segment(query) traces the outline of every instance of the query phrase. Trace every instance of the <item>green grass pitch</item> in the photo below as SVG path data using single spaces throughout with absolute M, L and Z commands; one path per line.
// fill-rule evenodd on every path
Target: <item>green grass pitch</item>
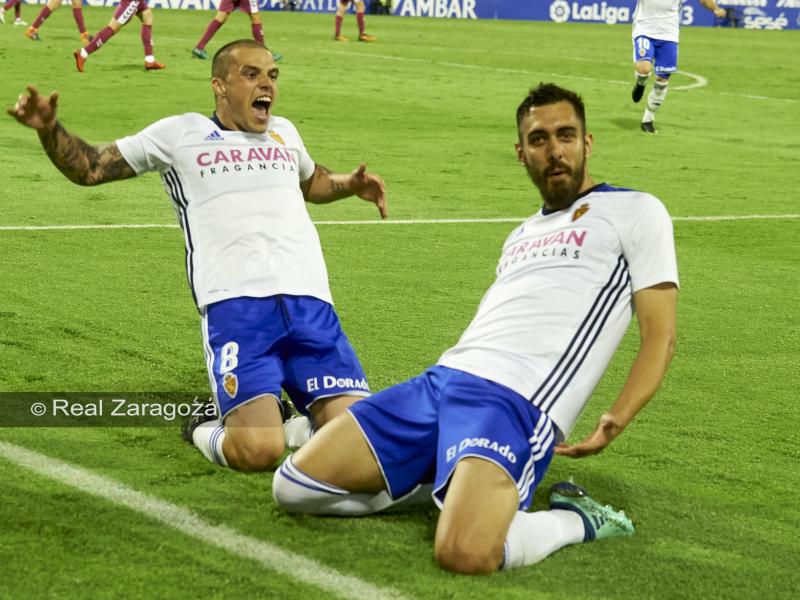
M 536 566 L 477 579 L 455 576 L 438 570 L 431 554 L 436 511 L 426 509 L 359 520 L 291 517 L 278 510 L 269 494 L 271 474 L 249 476 L 213 467 L 179 437 L 177 428 L 0 428 L 0 439 L 91 469 L 144 492 L 195 511 L 200 516 L 410 598 L 732 599 L 800 597 L 798 373 L 800 369 L 798 166 L 800 162 L 800 73 L 776 67 L 797 48 L 797 32 L 685 29 L 682 33 L 680 68 L 693 75 L 677 74 L 657 119 L 658 135 L 646 135 L 637 129 L 642 107 L 629 101 L 632 71 L 629 27 L 508 22 L 477 22 L 367 17 L 377 44 L 333 44 L 331 15 L 265 13 L 266 42 L 284 55 L 276 113 L 294 120 L 315 160 L 337 171 L 351 170 L 363 159 L 387 181 L 392 219 L 524 218 L 541 203 L 513 153 L 515 108 L 531 85 L 551 80 L 583 94 L 596 146 L 590 169 L 596 180 L 649 191 L 662 199 L 674 217 L 787 215 L 772 219 L 674 222 L 681 277 L 678 352 L 661 391 L 629 429 L 602 455 L 577 461 L 556 458 L 533 503 L 541 509 L 550 483 L 571 477 L 632 516 L 639 530 L 633 538 L 564 549 Z M 183 271 L 183 240 L 176 229 L 0 230 L 0 391 L 172 391 L 204 389 L 207 383 L 198 319 Z M 0 595 L 7 598 L 76 597 L 261 597 L 286 599 L 322 597 L 311 585 L 195 540 L 146 517 L 30 472 L 0 458 Z M 319 225 L 338 311 L 376 390 L 420 372 L 461 335 L 491 279 L 501 243 L 514 224 L 481 222 L 465 224 Z M 159 117 L 189 111 L 212 112 L 208 63 L 189 58 L 212 13 L 155 11 L 156 57 L 169 65 L 164 72 L 145 73 L 137 22 L 124 29 L 76 73 L 71 53 L 80 45 L 68 6 L 55 13 L 41 29 L 42 43 L 31 43 L 9 22 L 0 28 L 0 104 L 10 107 L 27 83 L 61 93 L 60 118 L 67 128 L 98 144 L 137 131 Z M 174 216 L 156 175 L 96 188 L 75 187 L 58 173 L 41 150 L 35 134 L 4 115 L 0 119 L 0 227 L 33 225 L 174 223 Z M 573 435 L 584 436 L 619 389 L 638 343 L 633 327 Z M 355 199 L 309 210 L 317 220 L 376 220 L 374 207 Z M 250 34 L 247 17 L 235 13 L 208 47 Z M 108 23 L 112 10 L 88 8 L 85 21 L 93 33 Z M 354 38 L 355 18 L 348 16 L 343 33 Z M 23 17 L 32 22 L 38 7 L 24 6 Z

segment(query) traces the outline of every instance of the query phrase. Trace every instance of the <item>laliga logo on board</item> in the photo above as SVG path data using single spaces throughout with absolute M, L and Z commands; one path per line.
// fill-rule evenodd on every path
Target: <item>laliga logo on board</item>
M 743 12 L 745 16 L 744 21 L 744 28 L 749 29 L 782 30 L 788 26 L 788 20 L 782 11 L 777 17 L 771 17 L 764 11 L 755 7 L 746 7 Z
M 570 3 L 565 0 L 554 0 L 550 6 L 549 14 L 552 21 L 558 22 L 575 21 L 599 21 L 611 25 L 622 22 L 630 22 L 630 8 L 622 6 L 611 6 L 605 1 L 582 5 L 577 2 Z

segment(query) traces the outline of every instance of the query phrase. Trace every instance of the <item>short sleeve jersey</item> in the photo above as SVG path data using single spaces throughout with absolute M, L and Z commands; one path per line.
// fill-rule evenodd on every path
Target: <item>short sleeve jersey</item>
M 680 12 L 683 0 L 638 0 L 633 17 L 633 38 L 644 36 L 655 39 L 677 42 L 679 41 L 680 18 Z
M 600 185 L 581 195 L 570 208 L 544 215 L 541 211 L 525 221 L 506 240 L 496 271 L 496 280 L 483 297 L 476 315 L 456 345 L 444 353 L 438 363 L 505 385 L 533 402 L 555 422 L 563 437 L 567 437 L 615 352 L 633 315 L 632 296 L 636 291 L 666 282 L 679 284 L 671 221 L 663 204 L 652 195 Z
M 285 118 L 272 116 L 265 134 L 223 130 L 211 119 L 195 112 L 161 119 L 137 134 L 116 141 L 125 159 L 138 174 L 157 170 L 175 209 L 185 238 L 187 275 L 198 308 L 233 297 L 264 297 L 278 294 L 309 295 L 332 304 L 327 274 L 318 235 L 308 213 L 299 183 L 312 176 L 315 166 L 293 124 Z

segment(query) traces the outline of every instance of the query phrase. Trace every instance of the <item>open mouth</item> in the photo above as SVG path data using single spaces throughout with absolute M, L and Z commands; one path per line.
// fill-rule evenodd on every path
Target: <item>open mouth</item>
M 262 95 L 255 100 L 252 104 L 256 118 L 265 121 L 267 120 L 272 101 L 271 96 L 266 95 Z

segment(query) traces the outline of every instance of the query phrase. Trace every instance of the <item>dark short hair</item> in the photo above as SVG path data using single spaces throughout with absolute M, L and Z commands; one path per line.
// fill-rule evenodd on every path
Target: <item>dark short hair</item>
M 224 79 L 227 73 L 231 60 L 231 54 L 236 48 L 243 47 L 250 47 L 261 48 L 270 51 L 267 47 L 253 39 L 239 39 L 228 43 L 221 47 L 215 54 L 212 61 L 212 77 Z
M 586 133 L 585 107 L 582 99 L 577 93 L 560 87 L 552 83 L 540 83 L 537 87 L 530 90 L 527 96 L 518 107 L 516 118 L 518 131 L 521 123 L 524 118 L 529 112 L 531 108 L 552 104 L 563 101 L 569 102 L 572 106 L 581 123 L 583 133 Z

